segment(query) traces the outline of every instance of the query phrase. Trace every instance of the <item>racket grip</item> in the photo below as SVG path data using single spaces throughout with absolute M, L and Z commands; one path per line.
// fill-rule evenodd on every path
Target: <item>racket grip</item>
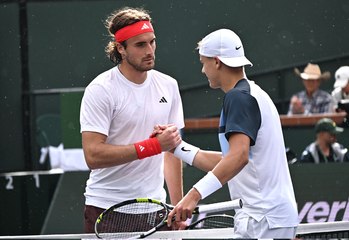
M 221 212 L 230 210 L 235 209 L 239 209 L 243 207 L 243 203 L 241 199 L 237 199 L 229 201 L 228 201 L 210 204 L 204 205 L 198 207 L 198 213 L 208 213 Z

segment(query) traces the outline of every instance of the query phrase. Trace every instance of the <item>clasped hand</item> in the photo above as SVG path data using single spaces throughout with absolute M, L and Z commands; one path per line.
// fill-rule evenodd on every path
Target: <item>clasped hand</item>
M 178 146 L 181 142 L 182 141 L 181 136 L 177 127 L 173 124 L 169 124 L 169 125 L 155 125 L 153 131 L 149 138 L 155 137 L 159 140 L 161 147 L 162 151 L 168 151 L 172 150 Z

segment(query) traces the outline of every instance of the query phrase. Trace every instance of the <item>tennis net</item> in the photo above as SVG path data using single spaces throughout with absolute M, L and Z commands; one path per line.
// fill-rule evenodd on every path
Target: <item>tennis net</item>
M 349 238 L 349 221 L 342 221 L 340 222 L 312 223 L 300 224 L 297 230 L 297 239 L 338 239 Z M 219 229 L 199 229 L 191 230 L 169 231 L 159 231 L 148 237 L 152 239 L 231 239 L 233 236 L 233 228 L 223 228 Z M 98 239 L 95 234 L 49 234 L 47 235 L 32 235 L 10 236 L 0 236 L 0 239 Z
M 304 239 L 333 239 L 338 238 L 336 239 L 345 238 L 349 238 L 349 221 L 342 221 L 340 222 L 334 222 L 314 223 L 300 224 L 297 229 L 297 238 Z

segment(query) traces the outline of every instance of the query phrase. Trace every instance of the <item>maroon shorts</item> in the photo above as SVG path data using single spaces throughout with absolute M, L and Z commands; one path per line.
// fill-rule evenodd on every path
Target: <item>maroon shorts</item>
M 105 209 L 100 208 L 88 205 L 85 205 L 84 216 L 84 223 L 85 233 L 95 233 L 94 228 L 96 220 L 98 217 Z

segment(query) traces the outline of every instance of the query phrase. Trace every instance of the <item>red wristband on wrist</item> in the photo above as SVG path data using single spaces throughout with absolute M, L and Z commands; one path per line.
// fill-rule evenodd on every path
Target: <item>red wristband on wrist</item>
M 137 153 L 138 159 L 141 159 L 159 154 L 162 152 L 160 143 L 156 137 L 153 137 L 140 142 L 134 144 Z

